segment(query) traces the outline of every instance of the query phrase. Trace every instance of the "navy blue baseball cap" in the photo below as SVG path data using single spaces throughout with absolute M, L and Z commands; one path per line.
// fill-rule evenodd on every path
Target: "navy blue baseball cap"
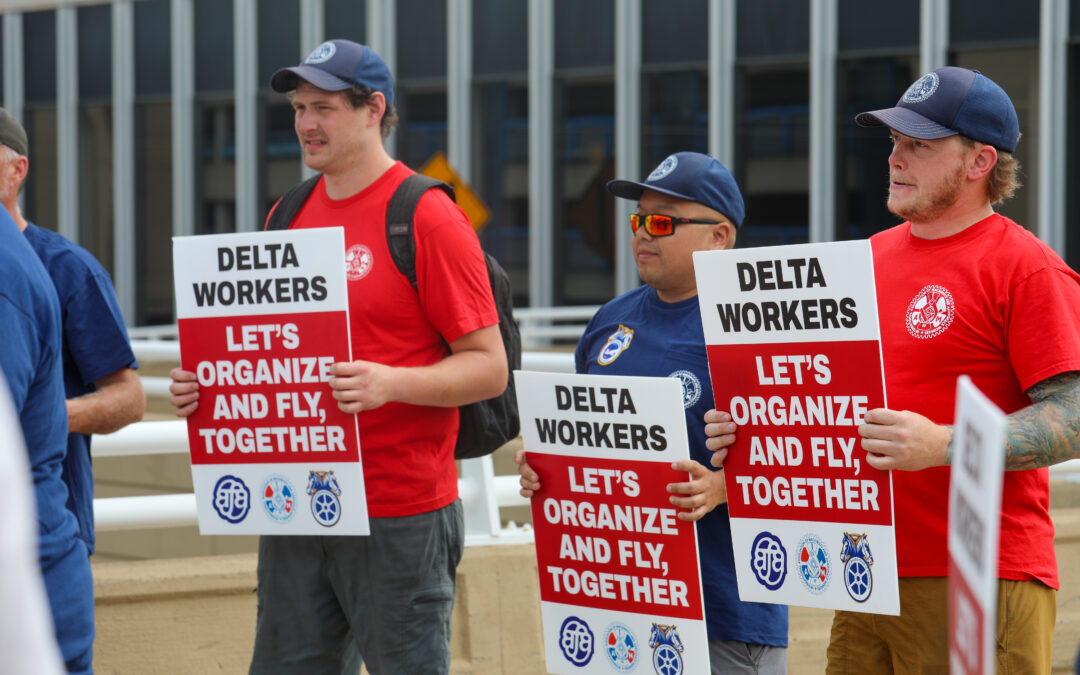
M 1006 152 L 1014 152 L 1020 135 L 1017 113 L 1011 100 L 1001 87 L 977 71 L 951 66 L 936 69 L 924 75 L 909 87 L 895 107 L 861 113 L 855 119 L 860 126 L 887 126 L 907 136 L 922 139 L 937 139 L 959 134 Z
M 661 162 L 643 182 L 616 179 L 608 182 L 606 187 L 609 192 L 620 198 L 638 200 L 646 189 L 703 204 L 721 213 L 730 219 L 736 227 L 740 227 L 745 216 L 744 201 L 734 178 L 726 167 L 717 159 L 701 153 L 684 151 L 671 155 Z
M 369 47 L 348 40 L 336 39 L 322 43 L 297 66 L 280 69 L 274 73 L 270 81 L 271 88 L 282 93 L 295 90 L 300 78 L 321 89 L 329 91 L 342 91 L 356 85 L 382 93 L 390 106 L 394 104 L 393 78 L 387 65 L 379 55 Z

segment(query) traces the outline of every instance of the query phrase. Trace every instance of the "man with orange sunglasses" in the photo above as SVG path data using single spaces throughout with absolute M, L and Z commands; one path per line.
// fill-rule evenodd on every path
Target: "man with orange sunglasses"
M 575 358 L 577 373 L 640 376 L 678 377 L 682 383 L 691 459 L 675 463 L 676 470 L 689 472 L 690 481 L 669 484 L 670 503 L 682 509 L 679 518 L 697 523 L 712 674 L 766 674 L 787 673 L 788 608 L 780 605 L 741 602 L 738 597 L 723 475 L 711 468 L 702 421 L 713 400 L 692 258 L 693 251 L 732 249 L 746 210 L 738 186 L 727 168 L 716 159 L 696 152 L 680 152 L 667 157 L 643 182 L 613 180 L 606 187 L 616 197 L 637 200 L 638 208 L 629 220 L 634 233 L 632 247 L 639 275 L 646 284 L 606 303 L 592 318 L 577 346 Z M 540 476 L 525 462 L 525 451 L 518 452 L 521 494 L 529 499 L 541 490 Z

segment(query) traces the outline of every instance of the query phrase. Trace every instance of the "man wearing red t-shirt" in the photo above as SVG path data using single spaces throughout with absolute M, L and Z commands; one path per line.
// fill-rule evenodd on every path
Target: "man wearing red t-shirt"
M 499 395 L 507 385 L 507 363 L 485 264 L 478 240 L 462 211 L 440 190 L 428 190 L 420 200 L 414 216 L 417 288 L 395 268 L 384 233 L 387 205 L 395 189 L 412 171 L 389 156 L 382 143 L 396 121 L 391 74 L 382 59 L 369 48 L 346 40 L 331 40 L 320 45 L 300 65 L 276 71 L 270 86 L 289 95 L 295 112 L 295 128 L 307 165 L 323 175 L 289 227 L 344 227 L 353 361 L 334 364 L 330 386 L 341 411 L 358 414 L 371 530 L 370 537 L 260 537 L 258 572 L 258 615 L 251 673 L 342 672 L 354 647 L 371 673 L 447 673 L 450 665 L 449 635 L 457 566 L 463 550 L 463 518 L 453 454 L 458 426 L 457 406 Z M 194 373 L 173 370 L 172 401 L 181 416 L 191 415 L 199 401 Z
M 888 209 L 907 221 L 872 237 L 885 381 L 890 409 L 869 410 L 859 431 L 870 465 L 893 472 L 901 613 L 896 617 L 837 611 L 828 652 L 828 673 L 945 673 L 949 672 L 947 616 L 947 526 L 950 448 L 957 376 L 966 375 L 1009 416 L 1000 533 L 997 644 L 997 672 L 1049 673 L 1058 583 L 1046 466 L 1080 454 L 1080 277 L 1037 237 L 992 209 L 1016 190 L 1018 164 L 1012 156 L 1020 135 L 1016 111 L 1005 91 L 977 71 L 947 66 L 926 74 L 909 87 L 895 107 L 857 115 L 858 125 L 889 127 L 892 140 Z M 706 417 L 714 464 L 722 462 L 735 430 L 728 414 L 711 410 Z

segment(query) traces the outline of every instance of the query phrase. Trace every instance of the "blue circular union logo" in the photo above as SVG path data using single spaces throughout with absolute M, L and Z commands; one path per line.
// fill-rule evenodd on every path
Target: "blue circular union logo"
M 678 370 L 671 373 L 668 377 L 674 378 L 678 378 L 682 384 L 684 408 L 690 408 L 697 404 L 700 399 L 702 392 L 701 382 L 693 372 L 688 370 Z
M 588 664 L 594 654 L 595 646 L 594 635 L 585 621 L 575 616 L 568 616 L 561 625 L 558 639 L 560 648 L 566 659 L 579 668 Z
M 787 553 L 780 539 L 770 532 L 762 531 L 755 539 L 751 548 L 751 567 L 758 582 L 769 590 L 774 591 L 780 588 L 786 579 L 787 571 Z
M 222 519 L 234 524 L 243 521 L 250 509 L 251 501 L 250 491 L 241 478 L 230 475 L 224 475 L 216 482 L 212 495 L 213 508 Z
M 678 166 L 678 158 L 674 155 L 670 155 L 658 166 L 652 171 L 648 177 L 646 182 L 653 182 L 658 181 L 669 175 Z

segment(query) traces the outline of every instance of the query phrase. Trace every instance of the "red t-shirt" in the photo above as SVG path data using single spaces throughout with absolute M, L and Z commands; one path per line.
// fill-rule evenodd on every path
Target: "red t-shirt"
M 909 222 L 872 236 L 888 408 L 917 412 L 940 424 L 952 424 L 955 412 L 956 378 L 967 373 L 983 393 L 1009 414 L 1032 403 L 1024 392 L 1038 382 L 1067 371 L 1080 370 L 1080 278 L 1042 241 L 1009 219 L 996 214 L 944 240 L 925 240 L 912 236 Z M 1054 588 L 1059 587 L 1049 508 L 1048 473 L 1046 469 L 1004 472 L 998 577 L 1016 580 L 1037 579 Z M 947 575 L 947 522 L 950 469 L 942 467 L 917 472 L 893 471 L 899 575 L 903 577 Z
M 463 212 L 440 190 L 428 190 L 419 202 L 413 221 L 416 246 L 417 291 L 397 269 L 387 247 L 385 221 L 388 202 L 395 189 L 412 171 L 399 161 L 366 189 L 346 200 L 330 200 L 321 179 L 289 228 L 344 226 L 352 352 L 353 358 L 393 366 L 422 366 L 436 363 L 447 355 L 442 339 L 449 343 L 468 333 L 498 322 L 484 258 L 476 235 Z M 369 514 L 374 517 L 413 515 L 444 507 L 457 499 L 457 476 L 453 453 L 458 426 L 457 407 L 423 407 L 394 402 L 358 414 L 361 450 Z

